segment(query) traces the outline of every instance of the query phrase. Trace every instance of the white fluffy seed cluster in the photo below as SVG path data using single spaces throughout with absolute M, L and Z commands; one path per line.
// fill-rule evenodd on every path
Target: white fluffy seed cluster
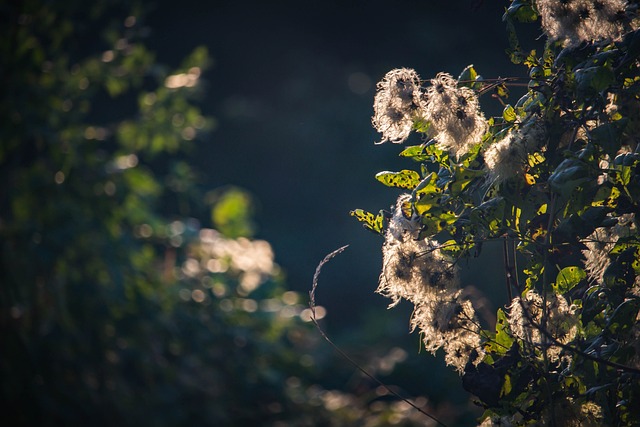
M 626 14 L 627 0 L 536 0 L 536 6 L 541 16 L 543 29 L 551 40 L 561 40 L 567 45 L 576 45 L 583 41 L 614 40 L 619 38 L 623 33 L 628 22 Z
M 588 277 L 591 281 L 602 285 L 604 281 L 604 273 L 611 263 L 609 253 L 620 238 L 632 235 L 638 233 L 634 222 L 635 214 L 626 214 L 618 217 L 618 223 L 612 227 L 608 228 L 602 227 L 596 228 L 593 233 L 581 241 L 588 248 L 581 252 L 585 258 L 584 266 Z
M 514 336 L 546 353 L 547 358 L 552 362 L 558 362 L 563 349 L 541 332 L 541 328 L 548 332 L 554 339 L 563 344 L 567 344 L 575 339 L 577 332 L 577 321 L 574 308 L 570 306 L 562 295 L 550 293 L 546 297 L 546 305 L 543 297 L 534 290 L 529 290 L 523 298 L 517 297 L 512 301 L 509 310 L 509 326 Z
M 471 302 L 461 298 L 457 270 L 451 261 L 440 250 L 436 241 L 425 239 L 418 239 L 418 217 L 406 214 L 410 209 L 409 195 L 403 195 L 399 198 L 387 231 L 383 251 L 383 266 L 377 292 L 391 299 L 390 307 L 396 306 L 402 298 L 414 304 L 414 310 L 411 320 L 412 329 L 420 331 L 426 350 L 434 353 L 442 347 L 445 352 L 445 361 L 462 373 L 472 354 L 478 355 L 472 362 L 481 361 L 480 329 Z
M 456 156 L 460 156 L 468 152 L 471 146 L 480 142 L 487 129 L 487 123 L 480 110 L 477 95 L 473 90 L 467 87 L 458 87 L 458 81 L 448 74 L 440 73 L 431 81 L 431 85 L 427 90 L 425 96 L 425 117 L 432 125 L 437 133 L 435 139 L 441 148 L 453 152 Z
M 458 81 L 448 74 L 440 73 L 430 81 L 430 85 L 425 91 L 421 88 L 419 76 L 414 70 L 403 68 L 390 71 L 378 84 L 374 104 L 373 127 L 382 134 L 382 139 L 379 143 L 390 141 L 394 143 L 403 143 L 409 136 L 416 121 L 428 122 L 433 130 L 434 138 L 442 149 L 450 151 L 457 156 L 463 155 L 472 146 L 480 142 L 487 129 L 486 119 L 480 110 L 477 95 L 472 89 L 458 86 Z
M 496 184 L 509 179 L 523 172 L 528 162 L 528 155 L 540 146 L 546 135 L 544 126 L 538 122 L 534 121 L 528 123 L 520 128 L 510 132 L 502 139 L 492 144 L 485 150 L 484 157 L 486 166 L 489 173 L 489 181 Z
M 414 121 L 419 114 L 421 93 L 419 76 L 414 70 L 405 68 L 390 70 L 377 85 L 377 91 L 374 101 L 374 115 L 372 119 L 372 124 L 375 129 L 382 134 L 382 139 L 378 144 L 388 141 L 395 143 L 402 143 L 407 139 L 412 129 Z

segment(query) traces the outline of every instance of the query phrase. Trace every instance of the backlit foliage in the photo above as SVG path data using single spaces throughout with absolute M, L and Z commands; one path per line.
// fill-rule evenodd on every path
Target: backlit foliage
M 315 353 L 317 337 L 311 332 L 310 313 L 300 294 L 284 288 L 283 277 L 269 242 L 252 238 L 255 228 L 250 195 L 235 187 L 207 192 L 198 185 L 198 173 L 190 168 L 185 153 L 194 143 L 206 143 L 214 121 L 202 114 L 198 105 L 209 60 L 207 49 L 197 48 L 175 69 L 157 62 L 145 45 L 144 14 L 127 3 L 27 0 L 0 4 L 0 78 L 3 87 L 0 97 L 0 271 L 0 426 L 124 426 L 343 425 L 363 422 L 371 426 L 389 425 L 389 420 L 417 425 L 415 410 L 386 401 L 382 392 L 365 398 L 325 387 L 315 379 L 335 378 L 335 371 L 328 374 Z M 388 372 L 407 354 L 394 348 L 376 361 L 380 372 Z M 316 307 L 316 315 L 322 319 L 323 307 Z
M 523 65 L 523 77 L 484 80 L 471 65 L 457 79 L 443 72 L 417 86 L 415 70 L 392 70 L 378 87 L 373 124 L 383 135 L 383 141 L 406 142 L 416 135 L 422 140 L 403 149 L 400 156 L 419 162 L 418 170 L 386 171 L 376 176 L 383 184 L 405 190 L 389 213 L 381 211 L 382 227 L 374 226 L 374 216 L 354 215 L 370 229 L 384 237 L 383 265 L 378 292 L 391 298 L 394 306 L 403 298 L 415 306 L 411 324 L 421 332 L 426 350 L 445 349 L 445 361 L 459 370 L 464 388 L 476 396 L 477 402 L 486 411 L 479 421 L 482 425 L 635 425 L 640 417 L 639 313 L 640 309 L 640 238 L 638 231 L 640 188 L 640 66 L 640 36 L 636 1 L 514 0 L 504 15 L 510 43 L 509 55 L 514 63 Z M 504 307 L 498 310 L 496 328 L 478 325 L 471 302 L 463 299 L 457 279 L 457 267 L 462 259 L 478 253 L 483 242 L 502 241 L 505 263 Z M 412 119 L 410 135 L 408 123 L 402 122 L 402 131 L 391 138 L 380 115 L 391 110 L 379 108 L 382 91 L 387 101 L 389 76 L 410 75 L 407 93 L 397 92 L 394 103 L 405 106 L 402 120 Z M 542 51 L 523 52 L 515 29 L 517 22 L 537 24 L 548 38 Z M 503 116 L 484 118 L 478 99 L 490 92 L 504 104 Z M 514 83 L 527 87 L 526 93 L 512 103 L 505 88 Z M 498 287 L 487 283 L 487 292 Z

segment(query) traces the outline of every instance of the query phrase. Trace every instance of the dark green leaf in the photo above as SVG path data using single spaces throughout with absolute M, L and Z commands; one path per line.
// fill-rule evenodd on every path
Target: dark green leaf
M 599 66 L 592 67 L 582 68 L 575 71 L 575 76 L 578 93 L 587 94 L 594 91 L 599 92 L 605 90 L 614 82 L 615 78 L 612 71 L 609 67 Z
M 567 198 L 575 191 L 576 187 L 589 180 L 588 173 L 588 165 L 578 159 L 571 158 L 569 159 L 565 159 L 555 170 L 548 180 L 548 182 L 552 190 Z
M 619 305 L 611 316 L 608 322 L 607 327 L 609 331 L 615 334 L 623 333 L 627 331 L 636 324 L 636 320 L 640 309 L 640 299 L 636 298 L 630 299 L 623 302 Z

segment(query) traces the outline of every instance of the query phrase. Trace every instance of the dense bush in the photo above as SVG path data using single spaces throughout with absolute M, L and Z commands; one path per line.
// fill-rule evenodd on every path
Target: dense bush
M 462 384 L 485 410 L 482 425 L 634 425 L 638 423 L 640 402 L 640 242 L 637 219 L 640 196 L 640 159 L 638 141 L 640 77 L 637 2 L 621 0 L 514 0 L 505 14 L 512 62 L 523 65 L 527 77 L 485 79 L 470 65 L 456 78 L 445 72 L 423 81 L 413 69 L 392 69 L 377 86 L 372 124 L 383 135 L 380 142 L 405 143 L 417 134 L 423 141 L 404 148 L 399 155 L 420 164 L 418 168 L 376 174 L 382 184 L 404 190 L 389 212 L 371 213 L 357 208 L 351 213 L 369 229 L 383 236 L 383 265 L 377 292 L 390 297 L 393 306 L 403 299 L 414 304 L 411 327 L 420 332 L 425 349 L 433 353 L 443 348 L 445 361 L 461 374 Z M 483 242 L 503 242 L 506 307 L 498 309 L 496 326 L 480 324 L 468 295 L 459 284 L 459 265 L 465 257 L 480 256 Z M 542 51 L 523 52 L 516 30 L 516 23 L 540 23 L 547 40 Z M 484 117 L 479 98 L 490 95 L 505 106 L 501 117 Z M 509 88 L 526 86 L 525 94 L 510 105 Z

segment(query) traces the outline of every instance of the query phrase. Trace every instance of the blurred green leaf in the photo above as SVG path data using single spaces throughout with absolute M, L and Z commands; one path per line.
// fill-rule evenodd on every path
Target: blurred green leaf
M 215 199 L 214 204 L 211 210 L 211 216 L 214 227 L 226 236 L 231 238 L 244 237 L 252 237 L 255 231 L 255 226 L 253 222 L 254 207 L 254 203 L 250 195 L 245 191 L 238 188 L 231 188 L 226 190 Z

